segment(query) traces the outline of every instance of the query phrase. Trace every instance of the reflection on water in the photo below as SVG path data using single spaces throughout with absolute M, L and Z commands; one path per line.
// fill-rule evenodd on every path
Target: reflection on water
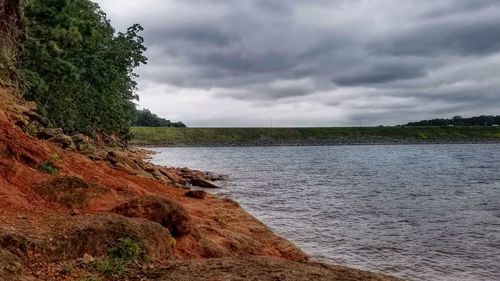
M 293 241 L 307 252 L 315 257 L 360 268 L 390 273 L 412 280 L 500 280 L 500 145 L 459 145 L 346 146 L 316 147 L 245 147 L 211 148 L 158 148 L 153 162 L 170 166 L 183 166 L 229 174 L 231 178 L 220 191 L 239 201 L 248 211 L 269 225 L 278 233 Z

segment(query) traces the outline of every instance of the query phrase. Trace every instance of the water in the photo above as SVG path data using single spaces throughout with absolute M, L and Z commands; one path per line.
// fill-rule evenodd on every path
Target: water
M 153 162 L 170 166 L 183 166 L 229 174 L 231 180 L 223 184 L 224 188 L 217 191 L 226 194 L 240 202 L 245 209 L 316 258 L 359 268 L 389 273 L 411 280 L 500 280 L 500 145 L 465 144 L 460 145 L 342 146 L 320 147 L 239 147 L 217 148 L 159 148 Z

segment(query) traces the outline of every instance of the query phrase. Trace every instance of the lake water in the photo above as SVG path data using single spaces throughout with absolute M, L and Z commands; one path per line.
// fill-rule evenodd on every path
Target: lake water
M 277 233 L 287 238 L 316 258 L 359 268 L 389 273 L 411 280 L 500 280 L 500 145 L 465 144 L 461 145 L 440 145 L 281 147 L 162 148 L 158 148 L 152 162 L 170 166 L 179 166 L 228 174 L 231 179 L 215 192 L 226 194 L 237 201 L 252 214 L 270 226 Z

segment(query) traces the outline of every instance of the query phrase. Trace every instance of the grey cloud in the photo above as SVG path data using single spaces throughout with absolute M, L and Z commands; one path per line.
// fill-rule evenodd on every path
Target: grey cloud
M 209 65 L 216 68 L 229 71 L 236 75 L 255 72 L 263 72 L 286 71 L 296 65 L 296 64 L 286 56 L 281 54 L 267 53 L 259 55 L 251 55 L 234 52 L 229 53 L 215 53 L 204 55 L 193 60 L 201 65 Z
M 388 120 L 383 114 L 402 120 L 448 113 L 454 115 L 455 111 L 481 114 L 499 106 L 500 95 L 493 77 L 500 72 L 500 2 L 496 0 L 385 0 L 375 1 L 353 0 L 300 0 L 278 1 L 256 0 L 168 0 L 146 0 L 145 10 L 112 12 L 116 5 L 136 0 L 98 0 L 122 27 L 125 21 L 144 23 L 145 30 L 144 36 L 149 48 L 150 64 L 141 70 L 142 82 L 206 91 L 212 99 L 231 99 L 238 104 L 245 102 L 249 108 L 262 105 L 271 106 L 273 100 L 277 105 L 307 103 L 343 113 L 344 120 L 373 119 L 373 124 Z
M 239 40 L 238 36 L 233 34 L 229 34 L 226 32 L 208 27 L 198 26 L 186 26 L 181 28 L 168 29 L 156 29 L 146 30 L 146 37 L 151 39 L 149 43 L 156 44 L 154 43 L 161 44 L 174 41 L 182 41 L 186 44 L 194 44 L 199 47 L 203 47 L 206 45 L 213 45 L 219 47 L 230 45 L 231 43 Z M 161 34 L 161 36 L 157 35 Z
M 351 86 L 371 84 L 375 84 L 391 82 L 395 80 L 415 78 L 420 77 L 425 75 L 425 71 L 422 69 L 417 67 L 404 65 L 403 63 L 398 65 L 388 65 L 374 66 L 368 69 L 364 69 L 357 73 L 350 73 L 342 74 L 337 77 L 334 77 L 332 81 L 338 85 L 343 86 Z
M 384 38 L 382 42 L 378 42 L 372 46 L 374 52 L 398 56 L 403 55 L 410 55 L 433 56 L 438 54 L 479 55 L 483 55 L 500 51 L 500 17 L 486 19 L 476 18 L 468 22 L 457 22 L 453 21 L 449 22 L 434 24 L 426 24 L 417 27 L 411 30 L 405 30 L 402 34 L 398 34 L 392 37 Z

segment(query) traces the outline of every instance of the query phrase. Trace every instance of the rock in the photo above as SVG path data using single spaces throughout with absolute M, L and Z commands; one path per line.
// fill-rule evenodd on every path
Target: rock
M 78 147 L 78 151 L 80 151 L 82 153 L 86 153 L 91 154 L 96 152 L 97 150 L 97 148 L 93 145 L 89 143 L 79 143 L 77 149 Z
M 31 122 L 36 122 L 44 126 L 48 124 L 47 120 L 40 115 L 33 111 L 29 111 L 24 113 L 28 118 Z
M 208 194 L 207 193 L 207 192 L 199 190 L 193 190 L 185 193 L 185 196 L 193 198 L 201 199 L 205 199 Z
M 44 129 L 40 130 L 37 134 L 37 138 L 44 140 L 48 140 L 49 139 L 57 136 L 64 135 L 64 133 L 62 129 L 60 128 L 50 128 L 48 129 Z
M 161 173 L 173 182 L 178 184 L 181 179 L 179 176 L 170 171 L 168 170 L 170 169 L 160 167 L 159 170 Z
M 72 216 L 76 216 L 81 215 L 81 212 L 77 209 L 73 209 L 70 211 L 70 215 Z
M 196 178 L 193 178 L 189 179 L 189 183 L 190 183 L 195 186 L 206 188 L 220 188 L 220 187 L 213 184 L 203 179 L 195 177 Z
M 114 165 L 124 164 L 136 170 L 142 170 L 142 168 L 135 162 L 133 157 L 132 157 L 126 152 L 124 151 L 112 150 L 108 152 L 107 159 Z
M 71 137 L 71 138 L 74 144 L 77 145 L 78 145 L 85 142 L 85 136 L 81 134 L 77 134 L 72 136 Z
M 102 213 L 98 214 L 85 214 L 66 221 L 60 221 L 52 227 L 51 232 L 46 235 L 54 238 L 50 240 L 42 237 L 40 241 L 38 238 L 29 238 L 32 245 L 31 251 L 42 254 L 37 261 L 61 262 L 62 261 L 81 258 L 85 254 L 95 257 L 105 256 L 118 240 L 125 237 L 129 238 L 140 243 L 145 254 L 151 261 L 164 260 L 171 256 L 172 252 L 171 240 L 171 236 L 167 229 L 158 224 L 147 220 L 134 218 L 128 218 L 120 215 L 107 213 Z
M 48 141 L 52 142 L 53 143 L 58 144 L 62 146 L 62 148 L 66 148 L 75 149 L 76 151 L 76 147 L 71 138 L 71 137 L 61 134 L 62 135 L 55 136 L 48 139 Z
M 204 177 L 209 180 L 212 181 L 225 181 L 229 179 L 229 176 L 221 174 L 219 174 L 212 172 L 207 171 L 205 172 L 204 173 Z
M 121 162 L 125 162 L 130 161 L 130 160 L 127 153 L 115 150 L 111 150 L 113 151 L 109 151 L 107 157 L 109 161 L 113 164 L 115 164 Z
M 194 281 L 217 280 L 233 281 L 238 280 L 281 281 L 303 281 L 308 280 L 323 281 L 403 281 L 402 279 L 381 274 L 359 270 L 336 265 L 329 265 L 316 262 L 297 262 L 273 257 L 259 256 L 236 256 L 232 257 L 201 259 L 178 260 L 170 262 L 168 268 L 156 270 L 155 281 Z
M 93 144 L 89 143 L 82 143 L 77 146 L 77 149 L 82 155 L 86 156 L 92 160 L 96 161 L 99 160 L 103 160 L 107 158 L 107 152 L 103 150 L 98 150 Z
M 141 174 L 141 170 L 139 169 L 135 169 L 129 166 L 127 163 L 117 162 L 117 163 L 113 165 L 115 165 L 116 169 L 127 173 L 131 175 L 137 175 Z M 142 174 L 144 174 L 143 172 Z M 152 175 L 151 177 L 153 177 Z M 146 175 L 147 177 L 147 174 Z
M 118 169 L 122 171 L 126 172 L 132 175 L 141 175 L 148 176 L 141 167 L 141 166 L 136 163 L 131 155 L 125 151 L 112 150 L 107 153 L 107 160 L 112 164 Z M 150 178 L 154 178 L 154 175 L 149 174 Z M 139 162 L 141 161 L 136 161 Z
M 156 168 L 152 170 L 147 171 L 157 180 L 161 180 L 159 179 L 163 178 L 163 174 L 157 169 Z
M 181 168 L 175 170 L 178 175 L 182 178 L 174 182 L 185 184 L 190 184 L 194 186 L 202 187 L 207 188 L 220 188 L 209 181 L 213 178 L 217 179 L 224 178 L 226 176 L 214 174 L 216 173 L 209 174 L 209 178 L 206 173 L 200 171 L 192 170 L 188 168 Z
M 84 264 L 88 265 L 89 264 L 93 263 L 95 260 L 92 256 L 86 253 L 83 256 L 82 260 Z
M 154 196 L 148 196 L 130 200 L 130 201 L 112 209 L 111 212 L 128 217 L 143 218 L 160 224 L 166 228 L 175 236 L 180 236 L 190 234 L 193 230 L 193 225 L 189 216 L 182 206 L 167 199 Z

